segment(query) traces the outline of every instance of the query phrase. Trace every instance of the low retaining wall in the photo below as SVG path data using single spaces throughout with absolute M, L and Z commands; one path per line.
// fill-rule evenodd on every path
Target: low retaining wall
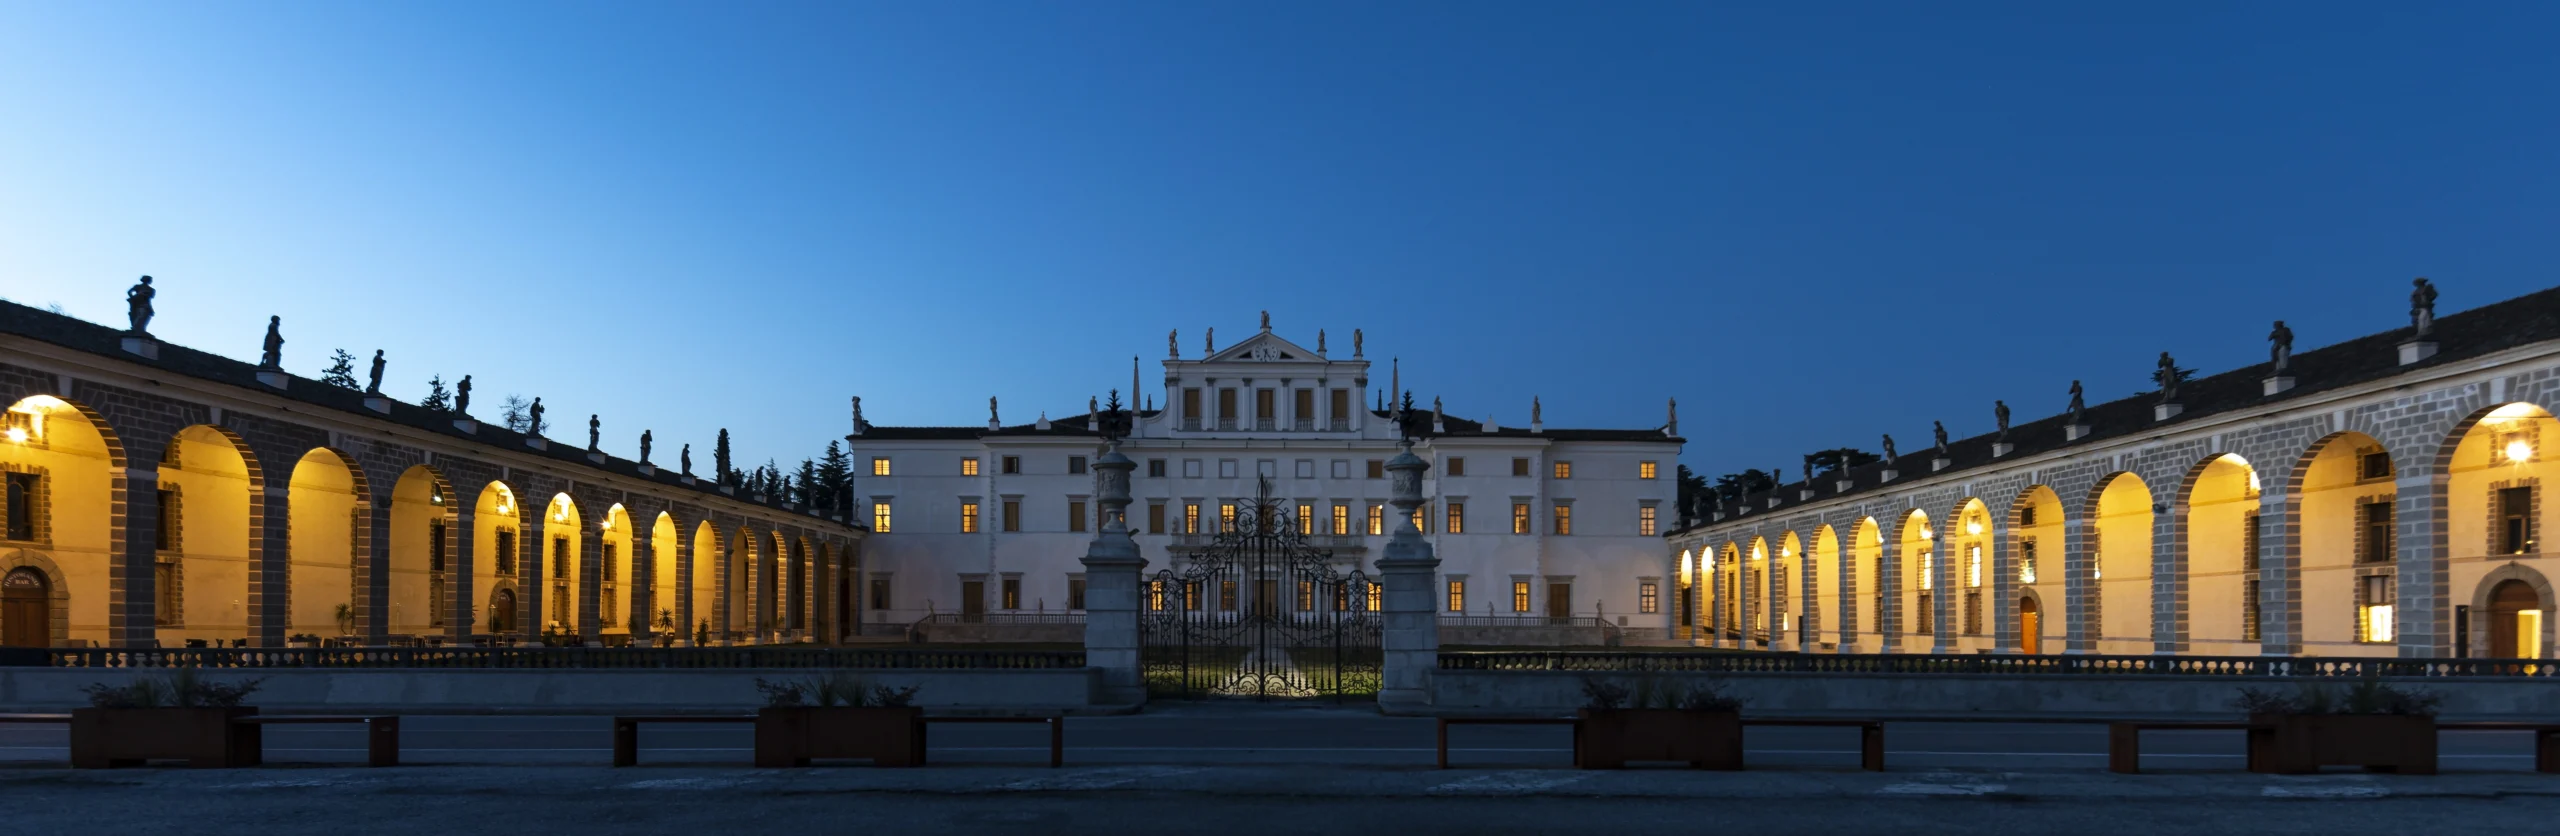
M 1606 631 L 1597 625 L 1519 626 L 1465 626 L 1443 625 L 1438 630 L 1441 647 L 1601 647 L 1609 644 Z
M 586 713 L 641 711 L 656 713 L 739 712 L 762 704 L 753 683 L 756 678 L 789 680 L 829 674 L 817 669 L 635 670 L 590 669 L 518 670 L 242 668 L 202 671 L 203 677 L 224 681 L 257 678 L 263 681 L 250 703 L 271 711 L 470 713 Z M 917 687 L 917 705 L 963 713 L 1033 711 L 1106 712 L 1123 708 L 1097 704 L 1101 674 L 1096 667 L 1036 670 L 951 670 L 883 669 L 857 672 L 866 682 L 894 687 Z M 123 684 L 138 675 L 161 675 L 167 670 L 88 668 L 0 668 L 0 711 L 57 711 L 89 704 L 81 689 L 93 683 Z
M 2238 715 L 2232 703 L 2242 687 L 2292 689 L 2298 679 L 2235 676 L 1737 673 L 1665 673 L 1650 674 L 1670 683 L 1713 682 L 1746 701 L 1745 713 L 1790 716 L 1926 716 L 1956 719 L 2156 719 Z M 1585 704 L 1582 687 L 1586 675 L 1628 680 L 1639 674 L 1538 671 L 1436 670 L 1432 711 L 1443 714 L 1567 713 Z M 2443 696 L 2442 716 L 2449 720 L 2560 721 L 2560 688 L 2546 678 L 2425 678 L 2391 680 L 2396 687 L 2430 690 Z M 2330 679 L 2321 682 L 2339 690 L 2354 685 L 2354 680 Z

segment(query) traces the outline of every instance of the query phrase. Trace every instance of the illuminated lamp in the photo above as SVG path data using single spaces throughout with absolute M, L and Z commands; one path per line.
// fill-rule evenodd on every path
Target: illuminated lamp
M 2504 453 L 2509 462 L 2522 463 L 2530 460 L 2533 454 L 2532 444 L 2525 440 L 2520 438 L 2509 442 L 2505 447 Z

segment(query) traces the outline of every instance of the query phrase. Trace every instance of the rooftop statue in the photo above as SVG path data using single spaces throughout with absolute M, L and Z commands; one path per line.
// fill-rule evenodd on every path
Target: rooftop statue
M 456 385 L 454 404 L 454 412 L 458 415 L 467 416 L 472 386 L 472 377 L 466 374 Z
M 280 316 L 271 316 L 263 346 L 260 368 L 266 370 L 281 370 L 281 349 L 285 342 L 280 333 Z
M 2085 407 L 2083 386 L 2080 380 L 2074 379 L 2070 388 L 2070 400 L 2068 408 L 2069 424 L 2085 426 Z
M 386 362 L 383 349 L 378 349 L 372 360 L 369 373 L 369 382 L 366 390 L 367 394 L 377 395 L 381 393 L 381 381 L 385 370 Z
M 2429 279 L 2421 277 L 2414 280 L 2411 295 L 2411 315 L 2416 337 L 2421 339 L 2431 336 L 2435 317 L 2435 303 L 2438 297 L 2438 292 Z
M 2289 371 L 2294 335 L 2282 320 L 2275 320 L 2270 335 L 2271 375 L 2280 376 Z
M 130 333 L 138 335 L 146 333 L 148 324 L 155 312 L 152 301 L 157 292 L 152 288 L 152 277 L 146 275 L 141 277 L 138 283 L 129 289 L 127 298 L 129 311 Z

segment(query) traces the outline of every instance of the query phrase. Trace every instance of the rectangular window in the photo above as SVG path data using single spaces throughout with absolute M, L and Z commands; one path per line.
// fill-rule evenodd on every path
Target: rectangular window
M 1657 479 L 1658 474 L 1658 463 L 1653 461 L 1641 461 L 1639 465 L 1639 478 L 1647 480 Z
M 1082 500 L 1069 500 L 1067 504 L 1068 518 L 1068 531 L 1073 532 L 1085 532 L 1087 528 L 1086 507 L 1087 503 Z
M 1087 456 L 1070 456 L 1068 460 L 1068 474 L 1073 475 L 1081 475 L 1087 473 Z
M 1160 503 L 1151 503 L 1148 507 L 1148 534 L 1165 534 L 1166 511 L 1166 504 Z
M 1330 426 L 1334 429 L 1343 429 L 1347 427 L 1349 422 L 1349 405 L 1347 389 L 1332 389 L 1330 393 Z
M 1236 460 L 1230 459 L 1223 459 L 1218 462 L 1218 477 L 1224 479 L 1233 479 L 1238 477 L 1238 465 Z
M 1149 581 L 1147 586 L 1148 602 L 1148 609 L 1152 611 L 1163 611 L 1166 607 L 1166 582 L 1162 580 Z
M 1570 479 L 1572 474 L 1572 464 L 1568 461 L 1558 461 L 1553 463 L 1553 478 L 1559 480 Z
M 1514 581 L 1512 585 L 1512 605 L 1515 613 L 1530 613 L 1531 607 L 1530 583 L 1526 581 Z
M 884 502 L 876 502 L 872 504 L 873 528 L 874 533 L 890 533 L 892 520 L 890 503 Z
M 1426 534 L 1430 532 L 1428 524 L 1429 516 L 1428 503 L 1416 507 L 1412 514 L 1411 521 L 1416 530 Z
M 1021 531 L 1020 501 L 1015 499 L 1007 499 L 1002 501 L 1001 508 L 1001 529 L 1006 532 L 1017 532 Z
M 870 582 L 870 608 L 877 610 L 886 610 L 891 609 L 891 590 L 889 577 L 873 577 Z
M 1086 609 L 1085 600 L 1086 581 L 1081 578 L 1070 578 L 1068 582 L 1068 599 L 1067 603 L 1070 610 L 1080 611 Z
M 1451 612 L 1463 612 L 1465 608 L 1465 582 L 1461 579 L 1447 580 L 1447 609 Z
M 1201 478 L 1203 474 L 1202 461 L 1195 459 L 1186 459 L 1183 464 L 1184 478 L 1193 479 Z
M 1460 502 L 1449 502 L 1447 507 L 1445 531 L 1450 534 L 1464 534 L 1463 522 L 1464 512 L 1464 504 Z
M 1531 512 L 1529 503 L 1513 503 L 1512 508 L 1512 526 L 1514 534 L 1522 535 L 1531 534 Z
M 2359 558 L 2365 562 L 2387 562 L 2393 560 L 2393 528 L 2392 523 L 2393 509 L 2390 501 L 2366 503 L 2362 508 L 2362 521 L 2364 528 L 2364 552 Z
M 1368 506 L 1367 519 L 1367 535 L 1375 536 L 1384 534 L 1383 519 L 1383 505 L 1373 504 Z
M 961 532 L 966 533 L 979 533 L 979 503 L 969 502 L 961 504 Z
M 1164 478 L 1167 473 L 1166 461 L 1162 459 L 1149 459 L 1147 469 L 1147 476 L 1151 478 Z
M 974 477 L 979 475 L 979 460 L 973 457 L 960 459 L 960 475 L 968 477 Z
M 2251 511 L 2244 515 L 2243 550 L 2243 571 L 2254 571 L 2260 570 L 2260 514 L 2256 511 Z
M 552 578 L 555 582 L 564 580 L 567 573 L 568 550 L 571 542 L 565 537 L 556 537 L 553 541 L 550 569 Z
M 1182 391 L 1182 398 L 1181 407 L 1183 424 L 1186 429 L 1197 429 L 1201 418 L 1201 403 L 1200 390 L 1196 388 L 1187 388 Z
M 434 572 L 446 571 L 447 556 L 446 531 L 444 521 L 436 520 L 429 523 L 428 545 L 429 553 L 429 571 Z
M 1465 461 L 1463 457 L 1450 457 L 1444 460 L 1444 476 L 1465 476 Z
M 501 528 L 494 531 L 494 561 L 497 573 L 503 576 L 512 576 L 517 574 L 516 570 L 518 550 L 515 530 Z
M 36 473 L 7 473 L 6 484 L 7 536 L 9 540 L 32 541 L 36 539 L 36 519 L 41 488 L 41 476 Z
M 2523 486 L 2500 489 L 2496 497 L 2500 522 L 2498 530 L 2499 537 L 2498 552 L 2508 554 L 2526 554 L 2535 551 L 2535 528 L 2532 516 L 2533 486 Z
M 1276 461 L 1266 459 L 1257 461 L 1257 476 L 1265 478 L 1276 478 L 1277 474 Z
M 1001 609 L 1016 610 L 1021 609 L 1021 582 L 1019 578 L 1009 577 L 1001 579 Z
M 1226 533 L 1235 531 L 1238 517 L 1238 506 L 1234 503 L 1221 503 L 1219 511 L 1219 533 Z
M 1642 581 L 1639 587 L 1639 612 L 1643 614 L 1656 614 L 1659 610 L 1659 584 L 1655 581 Z
M 1259 427 L 1268 427 L 1276 415 L 1274 390 L 1268 389 L 1255 389 L 1256 415 Z
M 1021 473 L 1019 456 L 1008 456 L 1001 457 L 1000 473 L 1010 475 Z
M 1512 463 L 1512 476 L 1517 477 L 1526 477 L 1531 475 L 1529 458 L 1513 458 Z
M 1559 504 L 1554 509 L 1554 521 L 1552 529 L 1554 534 L 1562 536 L 1572 534 L 1571 525 L 1571 506 Z
M 2391 461 L 2387 452 L 2376 451 L 2361 455 L 2361 479 L 2375 479 L 2388 477 L 2392 475 Z
M 1292 417 L 1294 426 L 1300 429 L 1312 429 L 1315 418 L 1314 390 L 1309 389 L 1294 389 L 1293 413 Z
M 1218 391 L 1218 429 L 1234 430 L 1237 417 L 1237 408 L 1236 391 L 1231 388 L 1223 388 Z
M 1299 534 L 1304 535 L 1314 534 L 1314 507 L 1310 504 L 1298 504 L 1296 508 L 1296 527 Z
M 1199 534 L 1199 526 L 1200 506 L 1196 503 L 1185 503 L 1184 511 L 1183 534 Z
M 1349 460 L 1332 460 L 1331 465 L 1331 469 L 1332 477 L 1336 479 L 1349 479 Z
M 1639 511 L 1639 536 L 1655 536 L 1657 532 L 1657 508 L 1653 506 L 1640 506 Z
M 2037 542 L 2032 539 L 2023 539 L 2018 543 L 2019 555 L 2018 579 L 2020 583 L 2032 584 L 2037 582 L 2038 575 L 2037 562 Z
M 1295 474 L 1298 479 L 1312 479 L 1315 475 L 1314 460 L 1300 459 L 1295 462 Z
M 2261 581 L 2254 579 L 2244 580 L 2243 621 L 2243 641 L 2261 641 L 2261 615 L 2259 599 L 2261 588 Z
M 2358 577 L 2359 621 L 2359 641 L 2369 643 L 2390 643 L 2396 639 L 2396 626 L 2393 619 L 2396 600 L 2396 584 L 2394 575 L 2383 574 Z
M 1221 611 L 1234 611 L 1238 609 L 1239 601 L 1239 587 L 1236 581 L 1230 580 L 1221 581 L 1219 593 L 1219 607 Z
M 160 488 L 156 490 L 157 509 L 156 507 L 155 546 L 156 550 L 167 551 L 176 548 L 176 542 L 178 511 L 175 491 L 167 488 Z
M 175 562 L 158 562 L 154 566 L 155 584 L 155 623 L 160 626 L 168 626 L 176 624 L 181 605 L 179 598 L 179 565 Z
M 1349 531 L 1349 506 L 1342 504 L 1334 504 L 1332 507 L 1330 532 L 1335 535 L 1347 535 Z
M 1366 609 L 1370 612 L 1380 612 L 1382 604 L 1382 586 L 1379 582 L 1371 581 L 1366 584 Z
M 1383 467 L 1384 461 L 1373 459 L 1367 461 L 1367 478 L 1372 479 L 1381 479 L 1385 477 L 1385 472 Z
M 886 457 L 873 457 L 871 464 L 871 476 L 891 476 L 891 466 L 890 459 Z
M 2019 515 L 2019 525 L 2022 527 L 2032 527 L 2036 525 L 2036 517 L 2035 508 L 2031 505 L 2020 510 Z

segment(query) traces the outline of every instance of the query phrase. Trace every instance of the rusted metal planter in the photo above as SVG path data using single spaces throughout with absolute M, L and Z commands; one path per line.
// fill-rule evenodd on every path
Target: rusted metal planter
M 149 760 L 184 760 L 189 767 L 212 768 L 257 766 L 260 761 L 260 730 L 256 725 L 235 723 L 234 719 L 256 715 L 255 707 L 211 708 L 82 708 L 72 711 L 70 750 L 74 768 L 106 768 L 141 765 Z
M 2287 774 L 2313 773 L 2326 766 L 2353 766 L 2403 774 L 2437 774 L 2438 732 L 2434 717 L 2409 715 L 2292 715 L 2258 714 L 2250 717 L 2249 761 L 2252 772 Z
M 921 766 L 925 761 L 926 732 L 921 708 L 910 707 L 882 708 L 832 707 L 770 707 L 759 710 L 754 725 L 754 762 L 757 767 L 800 767 L 809 765 L 812 759 L 869 759 L 874 766 L 892 767 Z
M 1575 727 L 1575 765 L 1588 769 L 1622 769 L 1628 762 L 1655 761 L 1682 762 L 1698 769 L 1743 770 L 1743 727 L 1738 711 L 1674 709 L 1582 709 Z

